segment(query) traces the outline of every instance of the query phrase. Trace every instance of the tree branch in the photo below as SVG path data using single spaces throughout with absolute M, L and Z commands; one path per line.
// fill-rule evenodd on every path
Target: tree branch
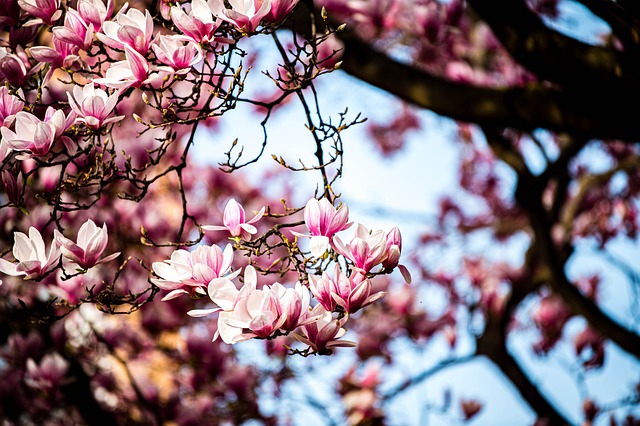
M 568 279 L 564 271 L 565 257 L 559 253 L 551 237 L 551 225 L 547 213 L 541 203 L 541 196 L 536 180 L 525 179 L 520 175 L 516 192 L 516 200 L 527 212 L 533 231 L 538 254 L 541 261 L 549 270 L 550 276 L 549 284 L 554 292 L 561 296 L 565 304 L 575 313 L 584 317 L 596 331 L 615 342 L 619 347 L 640 359 L 640 336 L 628 330 L 610 318 L 592 301 L 584 296 Z
M 592 46 L 578 41 L 548 28 L 539 17 L 528 8 L 524 0 L 469 0 L 469 4 L 489 26 L 505 47 L 519 63 L 543 79 L 558 83 L 564 87 L 584 90 L 587 86 L 589 91 L 604 92 L 613 88 L 637 93 L 640 88 L 640 65 L 635 55 L 598 46 Z
M 618 3 L 607 0 L 577 0 L 591 11 L 595 15 L 599 17 L 609 24 L 613 32 L 627 48 L 632 48 L 636 53 L 640 43 L 640 31 L 638 19 L 634 18 L 631 14 L 627 13 Z
M 486 356 L 493 362 L 514 385 L 522 397 L 538 415 L 540 419 L 546 419 L 550 425 L 566 425 L 571 423 L 540 393 L 537 387 L 528 377 L 508 351 L 505 345 L 506 337 L 504 330 L 498 318 L 493 318 L 489 316 L 485 330 L 482 336 L 477 339 L 477 354 Z

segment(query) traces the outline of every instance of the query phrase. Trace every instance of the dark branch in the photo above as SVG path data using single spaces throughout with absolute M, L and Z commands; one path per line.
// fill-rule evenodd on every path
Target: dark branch
M 491 28 L 503 45 L 517 61 L 542 79 L 557 83 L 567 88 L 603 92 L 613 89 L 637 92 L 640 87 L 640 64 L 635 55 L 602 47 L 585 44 L 548 28 L 539 17 L 529 9 L 523 0 L 469 0 L 469 3 L 479 15 Z

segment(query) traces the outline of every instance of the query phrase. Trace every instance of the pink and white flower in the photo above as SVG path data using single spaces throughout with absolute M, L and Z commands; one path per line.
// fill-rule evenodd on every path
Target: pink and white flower
M 43 122 L 35 116 L 27 112 L 17 112 L 15 122 L 15 132 L 5 127 L 1 127 L 2 140 L 9 148 L 18 151 L 27 151 L 31 154 L 16 156 L 21 160 L 31 158 L 32 156 L 39 157 L 45 156 L 50 150 L 56 138 L 56 128 L 51 121 Z
M 125 116 L 119 116 L 107 118 L 116 106 L 118 99 L 118 93 L 116 92 L 109 96 L 104 90 L 95 87 L 93 81 L 83 87 L 78 86 L 74 86 L 72 93 L 67 92 L 68 100 L 71 108 L 77 115 L 77 122 L 83 123 L 91 129 L 97 130 L 108 124 L 122 120 Z
M 193 0 L 191 3 L 191 9 L 187 14 L 181 7 L 175 6 L 171 7 L 171 18 L 178 29 L 186 36 L 197 43 L 207 44 L 218 40 L 214 35 L 221 22 L 221 21 L 213 16 L 211 9 L 204 0 Z
M 384 296 L 387 293 L 382 291 L 371 295 L 372 283 L 361 274 L 355 274 L 349 278 L 341 271 L 340 267 L 336 264 L 334 270 L 333 276 L 329 276 L 325 271 L 321 277 L 314 275 L 309 275 L 309 284 L 311 292 L 321 305 L 328 311 L 334 311 L 337 306 L 341 306 L 345 312 L 352 314 L 374 302 Z
M 163 262 L 154 262 L 151 267 L 157 277 L 150 280 L 161 289 L 170 291 L 162 300 L 170 300 L 184 294 L 194 292 L 204 295 L 211 281 L 227 275 L 225 279 L 229 280 L 233 279 L 239 274 L 240 270 L 230 273 L 234 255 L 232 246 L 228 243 L 223 252 L 217 245 L 207 246 L 199 246 L 191 252 L 182 249 L 174 251 L 170 259 Z
M 178 74 L 185 74 L 189 72 L 192 67 L 203 60 L 203 53 L 201 48 L 189 38 L 182 36 L 171 36 L 161 35 L 157 37 L 152 45 L 152 48 L 156 55 L 158 61 L 170 67 L 172 71 Z
M 345 335 L 346 331 L 343 327 L 348 319 L 348 314 L 339 319 L 334 319 L 331 312 L 326 310 L 320 303 L 313 308 L 309 315 L 317 319 L 301 327 L 304 334 L 294 333 L 294 337 L 301 342 L 309 346 L 315 353 L 324 354 L 330 354 L 333 347 L 351 347 L 356 346 L 356 342 L 338 340 Z
M 77 10 L 69 9 L 65 17 L 64 26 L 57 26 L 52 29 L 55 39 L 75 46 L 86 51 L 90 50 L 93 41 L 94 27 L 91 23 L 87 24 Z
M 63 380 L 69 369 L 69 362 L 56 352 L 44 355 L 38 365 L 32 358 L 27 359 L 26 366 L 25 383 L 29 386 L 47 392 L 52 390 L 64 384 Z
M 13 255 L 18 263 L 12 263 L 4 259 L 0 258 L 0 271 L 8 275 L 16 276 L 20 276 L 24 275 L 24 279 L 36 279 L 41 277 L 56 267 L 60 253 L 56 245 L 52 242 L 48 254 L 46 253 L 44 241 L 39 231 L 33 227 L 29 227 L 29 236 L 21 232 L 14 232 L 14 238 Z
M 77 5 L 77 10 L 80 15 L 87 24 L 92 24 L 95 31 L 100 31 L 104 22 L 108 20 L 112 16 L 114 8 L 114 0 L 107 0 L 107 5 L 105 5 L 102 0 L 78 0 Z
M 82 269 L 86 270 L 92 267 L 112 260 L 119 256 L 121 252 L 117 252 L 100 259 L 108 243 L 108 233 L 106 223 L 99 229 L 91 219 L 90 219 L 80 227 L 78 232 L 77 243 L 65 237 L 57 230 L 53 231 L 56 243 L 61 249 L 63 256 L 70 261 L 76 264 Z
M 38 25 L 43 23 L 49 25 L 53 25 L 62 15 L 61 3 L 60 0 L 18 0 L 18 4 L 24 11 L 37 18 L 33 20 L 28 21 L 26 25 Z
M 160 74 L 152 70 L 146 58 L 128 45 L 124 45 L 126 60 L 114 63 L 107 69 L 105 77 L 94 79 L 93 82 L 104 86 L 119 89 L 125 89 L 132 86 L 138 87 L 152 83 L 160 78 Z
M 18 96 L 12 95 L 9 92 L 8 88 L 3 86 L 4 87 L 0 87 L 0 126 L 9 127 L 13 122 L 16 114 L 22 110 L 24 106 L 24 102 L 22 102 Z
M 252 225 L 261 219 L 265 211 L 265 207 L 262 207 L 260 211 L 250 220 L 246 222 L 245 215 L 245 209 L 233 198 L 228 201 L 223 214 L 223 226 L 217 225 L 208 225 L 202 226 L 202 230 L 226 230 L 235 238 L 240 238 L 246 240 L 250 240 L 252 234 L 258 233 L 256 227 Z
M 371 271 L 373 267 L 382 263 L 385 259 L 387 255 L 386 246 L 386 236 L 383 230 L 378 230 L 374 232 L 367 229 L 364 225 L 358 224 L 355 235 L 349 244 L 345 246 L 337 235 L 333 240 L 337 252 L 350 260 L 354 265 L 356 271 L 365 274 Z
M 254 267 L 250 265 L 245 268 L 243 287 L 239 291 L 229 279 L 225 278 L 211 280 L 208 289 L 209 298 L 219 307 L 211 309 L 193 310 L 188 312 L 189 316 L 200 317 L 219 312 L 218 325 L 214 340 L 220 337 L 226 344 L 234 344 L 238 342 L 255 338 L 266 338 L 275 336 L 279 332 L 285 333 L 318 318 L 307 316 L 310 300 L 308 290 L 298 282 L 294 288 L 287 288 L 279 283 L 257 289 L 257 275 Z
M 349 212 L 347 204 L 340 205 L 337 209 L 325 198 L 319 200 L 312 198 L 307 203 L 304 210 L 304 215 L 305 223 L 311 235 L 300 234 L 296 232 L 291 232 L 295 235 L 301 237 L 311 237 L 311 255 L 317 258 L 321 257 L 326 251 L 332 238 L 336 233 L 349 228 L 353 223 L 347 223 Z
M 298 4 L 299 0 L 271 0 L 270 10 L 264 17 L 265 20 L 273 23 L 277 23 L 286 17 L 295 7 Z
M 251 33 L 259 26 L 260 22 L 269 12 L 271 5 L 271 0 L 229 0 L 231 9 L 226 8 L 222 0 L 209 0 L 209 6 L 214 14 L 221 19 L 233 24 L 240 30 L 246 33 Z
M 139 53 L 144 55 L 148 52 L 153 34 L 153 22 L 151 14 L 146 9 L 144 13 L 134 8 L 128 8 L 128 2 L 122 8 L 115 17 L 113 21 L 107 21 L 102 24 L 102 33 L 96 33 L 98 39 L 108 46 L 115 49 L 124 49 L 125 46 L 129 46 Z

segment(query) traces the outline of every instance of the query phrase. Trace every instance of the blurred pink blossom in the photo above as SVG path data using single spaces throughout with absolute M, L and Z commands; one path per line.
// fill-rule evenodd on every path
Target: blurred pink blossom
M 52 353 L 44 355 L 38 365 L 32 358 L 27 359 L 26 364 L 26 368 L 25 383 L 29 386 L 44 391 L 50 391 L 62 385 L 65 376 L 69 368 L 69 363 L 62 356 L 57 353 Z

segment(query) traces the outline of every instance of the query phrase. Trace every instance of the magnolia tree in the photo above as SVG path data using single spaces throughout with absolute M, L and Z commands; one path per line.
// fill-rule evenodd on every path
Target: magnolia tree
M 241 424 L 251 420 L 270 425 L 303 419 L 284 407 L 294 398 L 325 423 L 384 424 L 394 400 L 447 367 L 486 356 L 511 381 L 539 424 L 637 422 L 638 377 L 632 377 L 626 392 L 603 404 L 588 392 L 588 375 L 603 366 L 611 345 L 637 359 L 640 342 L 632 314 L 615 321 L 602 307 L 601 276 L 569 276 L 566 266 L 580 245 L 597 243 L 596 249 L 634 292 L 630 308 L 636 307 L 637 271 L 608 251 L 611 243 L 636 239 L 638 186 L 635 110 L 620 102 L 638 91 L 636 52 L 640 12 L 632 2 L 583 2 L 613 29 L 598 46 L 587 45 L 550 29 L 546 24 L 562 18 L 557 2 L 363 1 L 296 2 L 291 0 L 126 3 L 81 0 L 64 4 L 56 0 L 7 0 L 0 5 L 0 92 L 2 204 L 0 415 L 9 424 Z M 437 229 L 424 234 L 406 267 L 400 264 L 402 240 L 399 228 L 371 229 L 349 215 L 347 197 L 334 190 L 343 171 L 343 140 L 350 128 L 361 123 L 385 155 L 400 149 L 406 133 L 422 125 L 413 107 L 405 106 L 390 122 L 369 124 L 346 110 L 332 117 L 324 113 L 317 96 L 338 67 L 419 106 L 459 120 L 460 187 L 484 206 L 468 210 L 454 195 L 441 200 Z M 259 161 L 269 141 L 268 124 L 287 102 L 297 103 L 314 146 L 312 163 L 272 157 L 283 171 L 313 175 L 319 184 L 307 192 L 289 187 L 275 197 L 268 178 L 255 188 L 238 171 Z M 530 349 L 539 357 L 554 357 L 558 345 L 574 346 L 574 379 L 582 391 L 581 417 L 567 415 L 538 387 L 507 347 L 507 340 L 533 328 L 538 337 Z M 250 105 L 263 132 L 252 157 L 236 139 L 219 149 L 225 157 L 219 167 L 198 166 L 193 158 L 207 143 L 196 130 L 215 135 L 232 110 Z M 456 266 L 438 264 L 438 254 L 451 249 L 452 241 L 479 233 L 506 246 L 524 235 L 529 243 L 521 265 L 486 255 L 459 254 Z M 399 365 L 393 345 L 401 341 L 422 348 L 436 336 L 444 336 L 453 350 L 444 360 L 418 358 L 394 387 L 384 386 L 385 372 Z M 288 384 L 327 373 L 312 366 L 348 353 L 354 366 L 321 392 L 342 408 L 324 406 L 316 393 L 303 386 L 293 395 Z M 454 401 L 446 394 L 428 409 L 462 422 L 483 413 L 484 395 Z M 446 307 L 437 313 L 421 308 L 418 299 L 437 290 Z M 256 41 L 268 43 L 278 57 L 261 70 Z M 580 152 L 594 149 L 608 166 L 596 170 Z M 473 341 L 471 352 L 461 355 L 455 350 L 460 334 Z M 501 169 L 507 164 L 516 178 L 516 191 L 509 191 Z M 578 316 L 586 320 L 579 332 L 564 332 Z M 531 168 L 532 149 L 544 160 L 543 170 Z M 246 362 L 242 347 L 252 347 L 251 358 L 266 362 Z M 248 90 L 259 76 L 269 84 Z

